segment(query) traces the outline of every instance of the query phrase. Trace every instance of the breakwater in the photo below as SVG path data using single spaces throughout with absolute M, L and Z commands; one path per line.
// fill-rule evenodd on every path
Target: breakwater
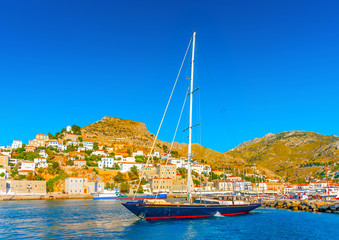
M 300 200 L 284 199 L 281 199 L 277 200 L 264 200 L 262 206 L 278 208 L 285 209 L 289 209 L 297 211 L 303 211 L 318 212 L 339 213 L 339 201 L 335 201 L 313 200 Z

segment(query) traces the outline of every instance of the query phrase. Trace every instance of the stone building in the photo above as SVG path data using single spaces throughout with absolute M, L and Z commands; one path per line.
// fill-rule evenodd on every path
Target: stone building
M 65 193 L 70 194 L 90 194 L 97 193 L 103 191 L 104 187 L 104 183 L 102 182 L 89 182 L 87 178 L 70 177 L 65 179 Z
M 10 180 L 6 179 L 8 180 L 0 180 L 0 195 L 45 195 L 46 193 L 46 181 L 36 181 L 16 180 Z

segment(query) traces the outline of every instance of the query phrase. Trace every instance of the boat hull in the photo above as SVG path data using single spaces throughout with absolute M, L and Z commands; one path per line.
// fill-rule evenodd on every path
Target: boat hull
M 106 200 L 104 199 L 111 200 L 132 200 L 133 198 L 133 196 L 129 197 L 130 196 L 107 196 L 102 195 L 98 196 L 93 196 L 93 200 Z M 135 199 L 139 200 L 140 199 L 165 199 L 167 198 L 167 194 L 160 194 L 157 196 L 135 196 L 134 200 Z
M 200 205 L 202 204 L 194 205 L 181 205 L 183 204 L 176 205 L 174 204 L 168 205 L 146 204 L 139 202 L 129 202 L 125 203 L 121 204 L 133 213 L 140 218 L 145 218 L 145 220 L 152 220 L 175 219 L 191 218 L 210 217 L 220 215 L 224 216 L 231 215 L 236 215 L 245 214 L 262 205 L 260 204 L 231 205 Z

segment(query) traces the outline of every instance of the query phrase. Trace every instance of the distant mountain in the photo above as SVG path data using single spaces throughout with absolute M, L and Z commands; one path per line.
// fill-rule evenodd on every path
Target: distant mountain
M 304 131 L 288 131 L 276 134 L 268 134 L 261 138 L 257 138 L 243 143 L 231 150 L 225 153 L 225 154 L 245 160 L 248 163 L 255 163 L 272 171 L 276 174 L 288 180 L 294 180 L 303 179 L 324 171 L 325 162 L 330 163 L 331 166 L 339 162 L 339 137 L 333 135 L 331 136 L 322 135 L 317 133 Z

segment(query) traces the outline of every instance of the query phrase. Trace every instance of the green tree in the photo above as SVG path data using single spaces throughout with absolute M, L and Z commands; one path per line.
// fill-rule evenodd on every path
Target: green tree
M 83 142 L 83 138 L 82 137 L 78 137 L 78 141 L 81 142 Z
M 120 172 L 119 171 L 115 177 L 114 175 L 114 181 L 119 182 L 119 183 L 123 181 L 123 174 Z
M 140 185 L 137 191 L 137 193 L 142 194 L 144 193 L 142 185 L 141 187 Z
M 193 179 L 194 186 L 199 186 L 200 185 L 200 181 L 196 179 Z
M 77 135 L 81 135 L 81 128 L 79 126 L 75 125 L 73 125 L 72 128 L 73 133 Z
M 121 183 L 120 187 L 120 191 L 126 193 L 128 193 L 130 189 L 130 185 L 126 183 Z
M 74 161 L 72 160 L 67 160 L 66 163 L 66 165 L 71 166 L 75 165 L 74 164 Z
M 93 150 L 97 151 L 99 148 L 98 144 L 99 143 L 95 142 L 93 144 Z
M 3 171 L 0 175 L 1 178 L 5 177 L 5 173 Z
M 132 166 L 130 170 L 134 175 L 136 179 L 137 178 L 139 177 L 138 172 L 138 170 L 136 166 Z

